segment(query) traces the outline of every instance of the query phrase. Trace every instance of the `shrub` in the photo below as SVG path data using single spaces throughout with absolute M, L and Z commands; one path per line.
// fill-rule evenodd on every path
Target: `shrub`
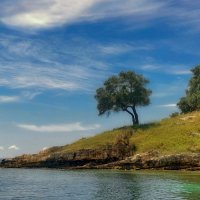
M 174 112 L 171 114 L 170 115 L 171 118 L 176 117 L 179 115 L 179 112 Z
M 133 153 L 135 150 L 135 145 L 131 145 L 130 142 L 130 137 L 131 137 L 133 133 L 132 131 L 128 131 L 126 132 L 118 135 L 113 145 L 113 149 L 116 153 L 117 155 L 120 159 L 124 159 L 126 157 L 133 155 Z

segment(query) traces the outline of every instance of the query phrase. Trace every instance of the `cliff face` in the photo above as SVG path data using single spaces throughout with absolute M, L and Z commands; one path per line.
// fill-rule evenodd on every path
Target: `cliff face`
M 128 170 L 133 169 L 153 169 L 176 170 L 182 169 L 191 170 L 200 170 L 200 154 L 193 153 L 191 154 L 180 154 L 161 156 L 156 152 L 151 152 L 142 154 L 138 154 L 131 156 L 130 155 L 125 158 L 121 158 L 114 152 L 110 152 L 109 155 L 107 151 L 93 150 L 81 150 L 77 152 L 60 155 L 49 155 L 44 152 L 38 154 L 32 155 L 25 155 L 11 159 L 5 160 L 2 161 L 0 167 L 11 168 L 51 168 L 74 169 L 124 169 Z
M 75 151 L 63 152 L 63 147 L 54 147 L 33 155 L 24 155 L 10 159 L 5 159 L 1 161 L 0 167 L 15 168 L 25 167 L 32 168 L 78 168 L 90 166 L 96 166 L 106 164 L 125 159 L 125 158 L 133 155 L 134 151 L 134 145 L 131 145 L 129 139 L 130 141 L 131 133 L 126 133 L 118 136 L 115 142 L 111 144 L 107 144 L 95 149 L 82 149 Z
M 148 152 L 150 153 L 138 154 L 131 157 L 128 157 L 124 160 L 123 160 L 105 165 L 99 167 L 106 168 L 110 169 L 108 168 L 127 169 L 125 170 L 134 169 L 136 170 L 141 169 L 150 169 L 171 170 L 182 170 L 180 169 L 189 170 L 200 170 L 200 154 L 193 153 L 189 154 L 178 154 L 172 155 L 158 156 L 157 152 Z
M 80 167 L 88 165 L 94 165 L 92 166 L 101 165 L 117 161 L 123 159 L 119 153 L 114 149 L 110 149 L 107 148 L 103 149 L 99 149 L 95 150 L 89 149 L 85 149 L 70 153 L 64 153 L 60 154 L 56 153 L 49 154 L 47 150 L 47 152 L 40 152 L 39 154 L 29 155 L 25 155 L 13 158 L 14 159 L 5 159 L 1 161 L 0 167 L 13 168 L 19 168 L 23 167 L 32 168 L 69 168 Z M 130 156 L 132 152 L 125 152 L 127 153 L 123 155 L 125 156 Z

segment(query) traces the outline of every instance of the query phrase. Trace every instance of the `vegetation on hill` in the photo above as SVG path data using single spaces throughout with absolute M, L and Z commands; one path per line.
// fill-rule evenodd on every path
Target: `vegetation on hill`
M 186 91 L 186 95 L 180 99 L 180 100 L 177 105 L 179 105 L 178 106 L 182 112 L 182 113 L 186 113 L 191 112 L 196 110 L 200 110 L 200 65 L 197 65 L 196 67 L 191 70 L 191 71 L 193 75 L 189 82 L 188 87 L 188 89 Z
M 47 151 L 51 151 L 55 153 L 62 153 L 75 152 L 84 149 L 103 149 L 107 145 L 112 145 L 116 144 L 119 137 L 123 135 L 127 135 L 131 146 L 135 153 L 143 153 L 147 152 L 156 151 L 161 155 L 175 154 L 180 153 L 196 153 L 200 152 L 200 112 L 191 112 L 193 113 L 179 115 L 174 117 L 163 119 L 162 121 L 154 123 L 135 126 L 125 127 L 102 133 L 92 137 L 82 139 L 72 144 L 60 147 L 56 147 L 48 149 Z

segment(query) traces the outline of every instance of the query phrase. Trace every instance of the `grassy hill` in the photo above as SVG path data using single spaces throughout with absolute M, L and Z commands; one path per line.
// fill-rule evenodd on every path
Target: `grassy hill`
M 107 168 L 112 169 L 114 168 L 125 169 L 179 169 L 200 170 L 200 112 L 194 112 L 188 114 L 164 119 L 159 122 L 132 127 L 124 127 L 105 132 L 92 137 L 82 139 L 74 143 L 63 146 L 50 148 L 37 154 L 29 155 L 24 155 L 11 159 L 5 159 L 0 163 L 0 167 L 13 168 L 13 167 L 18 168 L 24 167 L 29 168 L 62 168 L 66 169 L 71 168 Z
M 180 115 L 175 117 L 169 118 L 164 119 L 159 122 L 148 124 L 141 125 L 136 127 L 125 127 L 105 132 L 89 138 L 84 138 L 72 144 L 60 147 L 54 147 L 47 150 L 50 153 L 64 153 L 77 151 L 83 149 L 100 149 L 104 147 L 109 144 L 111 145 L 114 144 L 119 136 L 125 134 L 129 134 L 130 136 L 129 140 L 131 145 L 135 145 L 135 153 L 143 153 L 153 151 L 158 151 L 160 155 L 164 155 L 182 153 L 190 153 L 188 152 L 196 153 L 200 152 L 200 112 L 194 112 L 184 115 Z

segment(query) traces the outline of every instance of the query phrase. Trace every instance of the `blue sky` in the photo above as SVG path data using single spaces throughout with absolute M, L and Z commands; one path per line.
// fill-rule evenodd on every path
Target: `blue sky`
M 200 23 L 200 1 L 180 0 L 175 1 L 169 0 L 162 1 L 158 0 L 40 0 L 1 0 L 0 9 L 0 129 L 0 157 L 8 157 L 28 153 L 33 153 L 52 146 L 66 144 L 83 137 L 87 137 L 106 130 L 125 125 L 131 124 L 131 119 L 125 113 L 113 114 L 109 117 L 98 117 L 94 96 L 96 88 L 100 87 L 106 78 L 123 70 L 132 70 L 143 75 L 150 80 L 149 88 L 153 91 L 151 98 L 151 105 L 147 107 L 138 109 L 141 122 L 146 122 L 158 120 L 177 110 L 176 104 L 179 98 L 184 95 L 188 80 L 191 76 L 190 69 L 199 63 Z

